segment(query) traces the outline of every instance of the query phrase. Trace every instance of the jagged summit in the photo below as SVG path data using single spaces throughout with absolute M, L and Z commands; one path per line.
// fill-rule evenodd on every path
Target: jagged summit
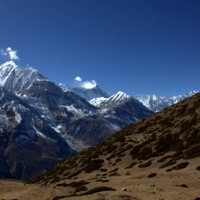
M 25 94 L 28 89 L 30 88 L 33 83 L 39 80 L 48 80 L 36 70 L 30 67 L 28 68 L 21 68 L 13 61 L 9 61 L 5 63 L 4 62 L 1 66 L 0 64 L 0 85 L 5 87 L 8 90 L 16 94 L 17 95 L 21 95 Z
M 111 95 L 111 96 L 106 98 L 104 97 L 100 97 L 92 99 L 89 102 L 93 105 L 99 107 L 101 107 L 112 106 L 112 107 L 123 103 L 129 99 L 132 98 L 132 97 L 121 91 L 119 91 L 115 94 Z
M 127 95 L 127 94 L 121 91 L 119 91 L 115 94 L 114 94 L 108 98 L 106 102 L 105 103 L 109 104 L 109 102 L 114 104 L 119 103 L 126 100 L 131 98 L 131 96 Z

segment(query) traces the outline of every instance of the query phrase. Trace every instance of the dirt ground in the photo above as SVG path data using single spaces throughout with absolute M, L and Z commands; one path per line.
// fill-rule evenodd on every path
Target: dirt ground
M 84 200 L 130 200 L 134 199 L 149 200 L 196 200 L 200 199 L 200 171 L 195 168 L 199 164 L 200 158 L 190 160 L 189 166 L 184 169 L 169 172 L 156 168 L 156 166 L 152 166 L 144 169 L 134 168 L 127 172 L 125 176 L 122 169 L 119 174 L 119 175 L 91 180 L 93 177 L 84 177 L 74 180 L 65 180 L 66 185 L 57 185 L 26 184 L 20 181 L 8 180 L 0 180 L 0 186 L 1 190 L 0 199 L 11 200 L 11 199 L 26 200 L 52 200 L 61 199 Z M 76 189 L 79 187 L 78 183 L 87 180 L 86 184 L 83 184 L 87 190 L 82 189 L 78 190 Z M 105 187 L 114 189 L 114 191 L 106 191 Z M 103 188 L 96 192 L 92 190 L 96 188 Z M 67 185 L 71 183 L 76 183 L 72 187 Z

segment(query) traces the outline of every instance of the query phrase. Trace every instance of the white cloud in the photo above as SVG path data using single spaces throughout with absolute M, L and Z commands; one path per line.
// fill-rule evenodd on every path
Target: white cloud
M 77 76 L 77 78 L 76 76 L 74 80 L 78 82 L 82 82 L 82 78 L 79 76 Z
M 92 81 L 83 81 L 81 85 L 81 87 L 87 89 L 91 89 L 95 87 L 96 87 L 97 84 L 95 80 L 90 80 Z
M 17 51 L 12 49 L 11 47 L 7 47 L 5 51 L 5 49 L 1 49 L 0 52 L 1 56 L 6 57 L 7 57 L 11 60 L 19 60 L 19 58 L 17 54 Z
M 75 84 L 76 86 L 87 89 L 91 89 L 95 87 L 96 87 L 97 84 L 95 80 L 87 81 L 83 81 L 83 79 L 79 76 L 78 76 L 74 78 Z

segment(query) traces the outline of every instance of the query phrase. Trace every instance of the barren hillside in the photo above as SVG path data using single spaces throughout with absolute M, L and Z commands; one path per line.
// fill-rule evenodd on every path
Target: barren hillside
M 2 187 L 1 198 L 31 199 L 63 199 L 89 199 L 100 200 L 117 199 L 121 200 L 132 199 L 140 199 L 144 200 L 149 199 L 170 199 L 179 199 L 196 200 L 200 199 L 200 100 L 200 92 L 190 98 L 160 112 L 129 126 L 118 132 L 99 145 L 82 152 L 59 164 L 47 173 L 37 178 L 34 183 L 23 186 L 21 183 L 9 182 L 6 188 Z M 16 187 L 23 188 L 27 188 L 21 193 L 17 192 Z M 5 181 L 1 181 L 0 185 L 5 186 Z M 11 192 L 6 191 L 12 187 Z

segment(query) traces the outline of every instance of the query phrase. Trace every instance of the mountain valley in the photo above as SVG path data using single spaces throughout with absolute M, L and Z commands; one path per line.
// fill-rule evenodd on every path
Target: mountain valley
M 126 127 L 98 145 L 79 153 L 60 163 L 46 173 L 38 177 L 30 184 L 25 184 L 20 182 L 5 180 L 0 181 L 2 186 L 1 198 L 32 199 L 37 198 L 38 200 L 47 199 L 71 199 L 75 200 L 82 199 L 90 199 L 94 200 L 98 199 L 107 200 L 115 199 L 117 200 L 132 199 L 142 200 L 147 199 L 151 200 L 168 199 L 181 199 L 196 200 L 200 198 L 199 194 L 200 186 L 200 167 L 199 163 L 200 155 L 200 148 L 199 144 L 200 138 L 200 93 L 195 95 L 145 119 L 139 121 Z M 26 192 L 19 192 L 23 187 Z
M 153 95 L 131 96 L 120 91 L 115 94 L 109 94 L 105 92 L 97 85 L 87 90 L 82 88 L 71 89 L 63 85 L 58 85 L 48 79 L 32 68 L 21 68 L 12 61 L 0 65 L 0 173 L 2 190 L 0 197 L 4 199 L 69 199 L 146 199 L 147 195 L 151 199 L 199 199 L 199 155 L 200 126 L 199 122 L 200 112 L 200 94 L 194 91 L 180 96 L 168 98 Z M 20 182 L 15 179 L 25 180 L 30 182 Z

